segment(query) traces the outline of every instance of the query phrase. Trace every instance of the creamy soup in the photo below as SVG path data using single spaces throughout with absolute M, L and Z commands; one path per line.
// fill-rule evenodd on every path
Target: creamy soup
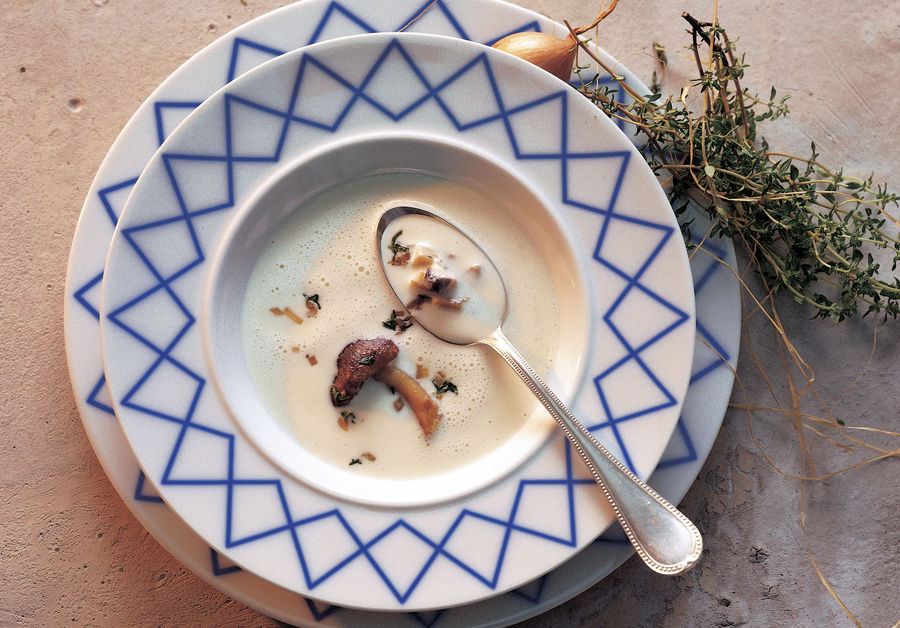
M 533 414 L 544 420 L 536 400 L 499 356 L 484 346 L 459 347 L 439 340 L 416 324 L 399 333 L 383 325 L 402 309 L 383 273 L 375 239 L 377 222 L 386 209 L 400 205 L 418 206 L 442 214 L 484 246 L 502 274 L 509 293 L 510 309 L 503 331 L 540 373 L 551 372 L 558 349 L 560 314 L 551 274 L 534 243 L 505 208 L 477 190 L 449 181 L 419 174 L 402 173 L 370 176 L 333 189 L 306 202 L 277 231 L 260 256 L 251 275 L 243 307 L 242 322 L 245 355 L 257 390 L 270 413 L 305 449 L 331 464 L 357 473 L 396 478 L 423 477 L 464 466 L 506 442 Z M 433 380 L 453 382 L 454 393 L 446 385 L 438 400 L 443 420 L 427 440 L 408 406 L 397 409 L 399 397 L 377 380 L 369 380 L 347 407 L 333 407 L 330 392 L 338 354 L 350 341 L 376 337 L 390 338 L 399 346 L 399 356 L 392 364 L 416 378 L 429 393 L 438 395 Z
M 392 287 L 400 300 L 410 308 L 417 322 L 440 338 L 456 344 L 469 344 L 486 338 L 499 326 L 503 318 L 506 304 L 504 284 L 491 263 L 477 245 L 448 223 L 435 217 L 419 214 L 406 214 L 391 220 L 382 236 L 382 255 L 384 270 Z

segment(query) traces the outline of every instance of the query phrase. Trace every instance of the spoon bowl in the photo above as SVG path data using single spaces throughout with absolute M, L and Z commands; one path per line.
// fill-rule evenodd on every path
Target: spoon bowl
M 635 550 L 648 566 L 658 573 L 674 575 L 686 572 L 699 560 L 702 550 L 702 537 L 692 522 L 612 455 L 574 415 L 526 361 L 503 333 L 502 326 L 509 309 L 508 294 L 500 272 L 484 249 L 447 220 L 430 211 L 418 207 L 398 206 L 387 210 L 379 220 L 376 230 L 376 241 L 382 268 L 394 293 L 417 323 L 438 339 L 458 345 L 486 345 L 498 353 L 512 368 L 560 426 L 599 486 Z M 427 238 L 425 243 L 407 244 L 403 237 L 404 228 L 411 226 Z
M 398 206 L 387 210 L 378 221 L 376 238 L 383 269 L 394 292 L 408 310 L 412 310 L 418 324 L 439 339 L 457 345 L 476 345 L 501 327 L 507 318 L 509 304 L 505 282 L 494 263 L 481 247 L 448 221 L 429 211 L 418 207 Z M 425 267 L 436 269 L 445 276 L 453 276 L 454 285 L 437 294 L 426 287 L 424 275 Z M 428 243 L 407 246 L 403 235 L 412 232 L 427 239 Z M 417 275 L 422 281 L 409 281 Z

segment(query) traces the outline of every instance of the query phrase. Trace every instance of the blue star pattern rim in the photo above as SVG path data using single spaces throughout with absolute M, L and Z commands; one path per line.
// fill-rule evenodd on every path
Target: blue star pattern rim
M 733 363 L 736 356 L 730 355 L 725 346 L 730 342 L 718 339 L 708 331 L 702 320 L 702 308 L 698 307 L 697 333 L 710 345 L 706 359 L 694 365 L 691 380 L 692 386 L 718 369 L 727 369 L 727 363 Z M 677 428 L 666 454 L 657 466 L 657 475 L 662 470 L 674 467 L 687 465 L 699 459 L 688 425 L 693 421 L 690 415 L 679 417 Z M 699 301 L 705 298 L 712 276 L 728 272 L 720 262 L 729 260 L 729 251 L 708 238 L 694 243 L 711 253 L 709 257 L 699 257 L 696 262 L 700 269 L 694 271 L 695 280 L 694 289 Z M 551 573 L 506 594 L 538 608 L 543 598 L 546 583 L 555 576 Z M 460 625 L 453 622 L 454 615 L 459 609 L 446 609 L 428 614 L 413 612 L 406 614 L 412 624 L 427 626 Z M 304 598 L 313 622 L 322 623 L 337 613 L 337 617 L 356 612 L 333 605 L 321 605 L 313 599 Z M 164 508 L 164 503 L 158 495 L 145 492 L 145 475 L 139 471 L 133 499 L 158 504 Z M 218 578 L 238 572 L 240 568 L 232 564 L 222 566 L 219 555 L 210 548 L 210 562 L 212 574 Z M 606 538 L 613 535 L 606 534 L 595 542 L 593 546 L 614 545 L 626 557 L 631 555 L 630 546 L 624 541 Z M 679 450 L 679 439 L 687 453 L 670 453 L 669 450 Z M 104 404 L 99 406 L 112 415 L 113 410 Z
M 671 298 L 644 284 L 644 274 L 659 268 L 658 255 L 681 243 L 672 237 L 678 231 L 668 213 L 662 222 L 641 216 L 639 210 L 620 211 L 615 204 L 630 164 L 628 151 L 570 150 L 568 122 L 575 93 L 563 88 L 514 106 L 506 105 L 493 68 L 501 54 L 481 50 L 439 82 L 429 78 L 406 44 L 392 38 L 356 83 L 311 53 L 300 55 L 288 106 L 282 110 L 227 89 L 221 100 L 225 154 L 163 151 L 159 157 L 178 207 L 176 214 L 158 214 L 148 221 L 136 218 L 120 226 L 119 233 L 149 273 L 146 289 L 105 303 L 107 320 L 153 354 L 147 369 L 118 393 L 119 406 L 178 426 L 179 431 L 163 471 L 155 477 L 160 488 L 179 486 L 221 486 L 227 489 L 224 541 L 219 541 L 226 550 L 281 534 L 290 535 L 303 578 L 302 586 L 313 592 L 343 570 L 353 568 L 358 559 L 368 562 L 399 605 L 407 603 L 440 557 L 492 591 L 500 584 L 512 536 L 521 534 L 569 547 L 578 546 L 574 486 L 593 484 L 589 479 L 577 478 L 567 449 L 563 475 L 523 479 L 505 518 L 465 508 L 459 511 L 443 534 L 432 536 L 401 518 L 364 542 L 343 509 L 331 509 L 300 518 L 293 515 L 281 480 L 265 477 L 235 477 L 234 433 L 196 421 L 195 413 L 207 380 L 173 356 L 197 319 L 172 286 L 207 259 L 193 222 L 234 205 L 234 169 L 246 163 L 280 162 L 286 134 L 293 124 L 331 132 L 341 129 L 348 114 L 362 104 L 379 112 L 389 122 L 401 121 L 429 103 L 437 103 L 454 131 L 461 134 L 486 125 L 499 125 L 505 130 L 514 158 L 523 162 L 538 161 L 558 164 L 563 204 L 598 215 L 601 222 L 593 258 L 624 280 L 624 285 L 603 320 L 622 345 L 625 355 L 594 378 L 607 418 L 596 426 L 610 429 L 627 463 L 631 465 L 630 447 L 619 433 L 618 425 L 678 404 L 676 397 L 656 375 L 646 356 L 649 350 L 691 321 L 692 302 L 675 304 Z M 277 491 L 285 521 L 243 536 L 233 531 L 234 488 L 250 486 Z M 248 107 L 278 119 L 283 126 L 271 155 L 243 155 L 233 151 L 231 119 L 236 106 Z M 537 485 L 562 487 L 568 494 L 566 534 L 551 533 L 516 522 L 521 500 Z M 615 417 L 602 380 L 623 365 L 633 363 L 659 391 L 663 400 Z M 308 68 L 314 67 L 345 88 L 351 96 L 329 124 L 294 113 Z M 356 547 L 316 573 L 309 567 L 299 533 L 306 526 L 332 518 Z M 503 536 L 493 566 L 477 568 L 467 558 L 447 550 L 458 529 L 474 520 L 502 528 Z M 559 115 L 559 149 L 530 152 L 521 148 L 513 117 L 550 102 Z M 642 293 L 674 317 L 638 346 L 612 320 L 620 306 L 627 307 L 632 294 Z M 616 160 L 618 170 L 607 205 L 574 200 L 579 187 L 567 173 L 572 160 Z M 226 164 L 227 183 L 212 203 L 189 207 L 176 164 L 187 161 Z M 636 260 L 636 273 L 625 272 L 605 249 L 607 226 L 616 221 L 657 234 L 646 256 Z M 422 543 L 428 550 L 413 580 L 400 583 L 376 557 L 379 543 L 401 533 Z M 194 432 L 225 441 L 228 453 L 222 476 L 201 477 L 179 474 L 175 468 L 193 454 L 183 448 Z M 452 110 L 445 95 L 461 77 L 474 78 L 482 81 L 496 108 L 479 118 L 464 123 Z M 370 92 L 389 65 L 400 66 L 421 83 L 409 82 L 410 93 L 396 103 L 380 100 Z M 170 411 L 171 397 L 141 401 L 164 366 L 180 380 L 186 406 Z M 145 301 L 162 296 L 173 315 L 165 318 L 178 324 L 161 329 L 140 319 Z M 181 222 L 189 234 L 149 247 L 141 243 L 146 234 L 157 229 L 168 233 Z M 116 270 L 114 252 L 109 267 Z
M 144 478 L 115 423 L 102 369 L 90 343 L 96 344 L 102 259 L 91 250 L 104 255 L 111 235 L 95 217 L 106 216 L 114 226 L 129 192 L 153 150 L 141 149 L 141 143 L 158 145 L 180 120 L 166 114 L 175 111 L 182 117 L 216 88 L 190 81 L 188 73 L 200 67 L 222 77 L 219 86 L 280 53 L 325 38 L 372 30 L 391 31 L 403 27 L 419 11 L 418 0 L 393 2 L 373 12 L 367 2 L 308 0 L 271 13 L 239 27 L 190 59 L 149 98 L 133 117 L 101 166 L 85 205 L 73 246 L 72 262 L 67 279 L 67 342 L 75 392 L 88 435 L 115 488 L 147 529 L 174 555 L 209 583 L 250 606 L 296 625 L 316 625 L 327 620 L 314 613 L 310 616 L 295 605 L 293 596 L 247 573 L 220 578 L 204 559 L 202 546 L 158 498 L 131 502 L 129 496 L 143 495 Z M 698 332 L 718 355 L 698 341 L 697 347 L 706 363 L 702 373 L 695 366 L 689 393 L 719 400 L 694 409 L 686 408 L 668 449 L 651 481 L 670 501 L 677 502 L 686 491 L 708 453 L 721 419 L 733 378 L 722 356 L 733 365 L 736 359 L 739 324 L 724 325 L 718 310 L 738 300 L 733 280 L 711 288 L 706 280 L 696 283 L 698 306 Z M 546 577 L 550 584 L 534 606 L 477 603 L 443 612 L 440 626 L 467 625 L 466 617 L 494 617 L 497 622 L 520 620 L 554 606 L 604 577 L 632 553 L 630 548 L 605 545 L 600 540 Z M 561 29 L 545 18 L 515 6 L 495 1 L 439 0 L 440 15 L 452 14 L 446 25 L 417 23 L 412 29 L 450 34 L 458 27 L 458 35 L 469 38 L 466 29 L 482 42 L 491 43 L 511 32 Z M 715 277 L 731 276 L 723 263 L 708 262 L 705 270 L 694 270 L 694 276 Z M 722 240 L 718 257 L 733 264 L 732 244 Z M 153 114 L 156 132 L 151 140 L 139 121 Z M 279 22 L 293 24 L 288 40 L 271 27 Z M 341 609 L 359 623 L 371 618 L 367 613 Z M 646 89 L 623 67 L 627 82 L 639 90 Z M 611 552 L 618 556 L 604 567 L 598 567 Z M 511 592 L 502 597 L 508 600 L 525 601 Z M 592 556 L 582 567 L 577 563 L 586 555 Z M 714 246 L 707 239 L 702 248 Z

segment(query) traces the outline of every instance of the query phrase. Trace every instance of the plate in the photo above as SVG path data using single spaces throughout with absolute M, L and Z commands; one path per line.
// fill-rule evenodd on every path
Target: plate
M 73 242 L 67 278 L 65 328 L 70 371 L 75 395 L 88 436 L 114 487 L 145 528 L 186 567 L 226 594 L 262 612 L 295 625 L 367 625 L 389 620 L 398 625 L 470 626 L 507 624 L 538 614 L 595 584 L 632 553 L 629 546 L 603 537 L 557 569 L 522 588 L 483 602 L 431 613 L 368 613 L 339 608 L 300 597 L 238 568 L 209 547 L 172 512 L 146 482 L 112 414 L 99 355 L 99 299 L 103 265 L 114 225 L 134 182 L 161 141 L 188 112 L 226 82 L 258 64 L 291 49 L 331 37 L 378 30 L 391 31 L 402 27 L 426 5 L 417 0 L 376 5 L 362 1 L 308 0 L 265 15 L 237 28 L 190 59 L 160 86 L 137 111 L 107 155 L 90 189 Z M 673 503 L 680 500 L 698 473 L 718 431 L 730 392 L 733 374 L 717 355 L 735 363 L 738 344 L 739 318 L 737 283 L 724 266 L 701 254 L 692 260 L 696 290 L 698 339 L 691 383 L 680 421 L 651 483 Z M 561 26 L 522 8 L 492 0 L 457 0 L 435 4 L 433 13 L 414 23 L 410 30 L 435 32 L 489 43 L 512 31 L 537 30 L 561 32 Z M 733 251 L 729 241 L 706 242 L 713 255 L 732 261 Z M 619 64 L 629 83 L 640 91 L 646 89 Z
M 441 608 L 482 599 L 523 584 L 558 565 L 601 533 L 613 519 L 610 508 L 557 431 L 549 438 L 530 421 L 498 450 L 451 475 L 427 480 L 352 480 L 336 466 L 313 468 L 313 458 L 281 433 L 259 438 L 255 427 L 266 422 L 263 404 L 244 406 L 254 392 L 240 363 L 240 339 L 230 314 L 243 299 L 241 270 L 224 251 L 262 246 L 295 205 L 269 202 L 269 190 L 318 191 L 371 173 L 418 170 L 487 186 L 502 186 L 496 198 L 511 198 L 506 220 L 565 226 L 589 286 L 586 296 L 594 317 L 575 409 L 587 427 L 638 475 L 649 477 L 675 427 L 689 378 L 694 334 L 694 299 L 688 262 L 675 218 L 652 172 L 626 137 L 590 103 L 548 74 L 508 54 L 455 38 L 405 33 L 342 38 L 283 55 L 239 78 L 206 101 L 171 134 L 140 177 L 119 220 L 106 265 L 101 310 L 103 361 L 116 415 L 142 467 L 165 501 L 207 542 L 239 565 L 285 588 L 337 604 L 380 610 Z M 549 234 L 560 253 L 548 267 L 553 270 L 569 246 Z M 561 329 L 561 340 L 579 317 L 577 305 Z M 220 307 L 209 305 L 225 291 L 235 295 Z M 438 486 L 438 499 L 426 498 L 431 485 Z

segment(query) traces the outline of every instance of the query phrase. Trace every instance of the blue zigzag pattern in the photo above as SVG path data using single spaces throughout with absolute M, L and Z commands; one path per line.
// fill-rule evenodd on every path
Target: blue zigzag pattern
M 98 197 L 112 224 L 116 224 L 122 204 L 138 177 L 132 177 L 104 187 L 98 191 Z M 331 2 L 313 30 L 313 34 L 306 43 L 313 43 L 319 41 L 328 24 L 337 16 L 345 18 L 359 26 L 362 32 L 376 32 L 375 28 L 338 2 Z M 228 71 L 223 84 L 236 78 L 242 52 L 248 49 L 274 57 L 284 52 L 262 43 L 236 37 L 232 41 Z M 158 143 L 162 144 L 167 134 L 164 124 L 164 113 L 171 109 L 191 110 L 198 104 L 193 101 L 185 102 L 158 101 L 154 105 Z M 74 298 L 90 315 L 99 320 L 98 307 L 84 296 L 102 280 L 102 270 L 74 293 Z M 689 455 L 684 457 L 660 462 L 660 468 L 690 463 L 696 459 L 696 453 L 683 419 L 679 419 L 677 432 L 685 442 Z M 105 387 L 105 377 L 102 372 L 86 401 L 89 405 L 113 416 L 113 410 L 109 405 L 98 400 L 99 394 Z M 529 30 L 540 31 L 540 25 L 533 21 L 497 35 L 484 43 L 490 45 L 510 33 Z M 717 340 L 708 333 L 699 318 L 697 324 L 698 332 L 725 357 L 729 357 Z M 714 360 L 702 372 L 696 372 L 692 377 L 692 383 L 707 375 L 714 370 L 723 366 L 720 361 Z M 324 614 L 311 606 L 311 611 L 316 620 L 322 620 L 333 612 L 338 607 L 329 607 Z M 440 1 L 437 6 L 447 15 L 452 23 L 460 24 L 444 1 Z M 143 496 L 144 475 L 140 472 L 135 491 L 135 496 Z M 109 196 L 115 192 L 123 191 L 121 202 L 116 206 Z M 217 555 L 213 553 L 212 564 L 215 575 L 224 575 L 218 568 Z M 705 280 L 696 282 L 695 289 L 699 294 L 705 284 Z M 720 267 L 711 263 L 706 278 Z M 460 32 L 463 37 L 465 32 L 460 25 Z M 712 245 L 708 242 L 703 245 L 708 248 Z M 402 25 L 397 25 L 393 30 L 399 29 Z M 622 125 L 620 119 L 617 124 Z
M 317 621 L 321 621 L 338 611 L 341 610 L 341 607 L 330 605 L 325 605 L 324 607 L 319 603 L 308 598 L 304 598 L 306 605 L 313 617 Z
M 431 628 L 437 625 L 437 623 L 443 615 L 445 611 L 443 610 L 436 610 L 438 611 L 415 612 L 408 613 L 410 617 L 419 624 L 426 628 Z
M 219 554 L 214 549 L 210 548 L 210 557 L 213 574 L 217 576 L 222 576 L 242 571 L 240 566 L 233 564 L 223 566 L 219 558 Z
M 483 51 L 440 84 L 431 85 L 401 42 L 394 40 L 383 50 L 359 85 L 353 84 L 314 56 L 301 56 L 287 108 L 281 111 L 229 93 L 224 95 L 225 155 L 164 153 L 161 157 L 179 208 L 177 215 L 123 228 L 121 233 L 156 281 L 155 285 L 109 312 L 108 319 L 157 356 L 119 402 L 122 406 L 181 427 L 160 480 L 161 485 L 196 486 L 222 486 L 227 492 L 225 547 L 236 547 L 278 534 L 289 534 L 307 587 L 312 590 L 357 559 L 367 560 L 399 603 L 405 603 L 437 559 L 441 556 L 490 589 L 496 588 L 512 533 L 521 533 L 570 547 L 577 544 L 574 486 L 593 482 L 574 478 L 571 452 L 567 450 L 564 477 L 521 480 L 508 517 L 501 519 L 463 508 L 443 537 L 434 540 L 401 518 L 368 541 L 361 539 L 338 508 L 297 520 L 292 514 L 280 480 L 267 478 L 235 478 L 234 435 L 194 421 L 194 414 L 207 382 L 171 354 L 196 320 L 173 288 L 173 283 L 206 260 L 193 221 L 206 214 L 229 209 L 234 203 L 233 172 L 241 163 L 278 162 L 289 126 L 297 124 L 336 132 L 352 107 L 364 102 L 392 120 L 399 121 L 428 102 L 435 101 L 459 133 L 488 124 L 502 124 L 517 159 L 559 162 L 566 192 L 563 203 L 603 216 L 594 259 L 626 280 L 626 286 L 604 319 L 627 351 L 627 356 L 594 379 L 605 405 L 603 379 L 629 360 L 638 363 L 668 401 L 621 417 L 608 416 L 611 427 L 676 402 L 642 359 L 641 353 L 689 319 L 685 312 L 641 284 L 641 278 L 675 230 L 671 227 L 618 214 L 614 208 L 628 163 L 627 152 L 578 152 L 567 150 L 569 91 L 562 90 L 509 109 L 505 104 L 488 57 Z M 525 489 L 533 485 L 558 485 L 567 493 L 569 530 L 566 536 L 554 535 L 515 523 Z M 264 487 L 276 490 L 284 516 L 284 524 L 243 538 L 233 535 L 234 488 L 242 486 Z M 676 315 L 675 321 L 639 346 L 633 346 L 612 320 L 612 315 L 632 290 L 640 290 Z M 594 206 L 569 199 L 566 163 L 579 159 L 613 159 L 619 162 L 619 172 L 608 207 Z M 293 114 L 308 67 L 314 66 L 353 93 L 349 101 L 330 125 Z M 636 274 L 630 275 L 600 253 L 611 221 L 621 220 L 660 232 L 660 239 Z M 233 152 L 231 129 L 232 108 L 236 104 L 279 118 L 282 132 L 272 156 L 242 156 Z M 357 548 L 318 577 L 311 573 L 297 531 L 307 525 L 327 519 L 335 520 L 350 537 Z M 226 200 L 207 206 L 190 209 L 180 188 L 173 163 L 184 160 L 225 164 L 228 179 Z M 195 430 L 225 441 L 228 454 L 226 478 L 176 477 L 173 471 L 189 430 Z M 493 570 L 483 574 L 446 548 L 460 525 L 470 518 L 502 528 L 503 538 Z M 371 550 L 397 531 L 405 531 L 426 545 L 431 553 L 411 583 L 403 590 L 388 575 Z M 530 153 L 521 150 L 511 120 L 514 115 L 554 101 L 559 106 L 561 143 L 558 152 Z M 474 69 L 484 72 L 495 101 L 497 111 L 469 123 L 460 122 L 440 93 Z M 407 66 L 425 89 L 423 95 L 396 112 L 366 92 L 381 68 L 389 59 Z M 162 292 L 184 317 L 183 324 L 161 344 L 127 323 L 124 315 L 148 298 Z M 179 415 L 135 401 L 140 391 L 162 366 L 173 367 L 191 384 L 192 392 L 188 407 Z M 145 231 L 182 223 L 190 235 L 193 259 L 167 274 L 155 254 L 168 252 L 143 248 L 137 236 Z M 626 445 L 616 433 L 626 461 L 630 463 Z
M 139 471 L 135 491 L 132 498 L 138 501 L 163 504 L 164 503 L 163 499 L 154 493 L 149 493 L 145 491 L 146 477 L 143 471 Z M 214 563 L 214 568 L 218 564 Z

